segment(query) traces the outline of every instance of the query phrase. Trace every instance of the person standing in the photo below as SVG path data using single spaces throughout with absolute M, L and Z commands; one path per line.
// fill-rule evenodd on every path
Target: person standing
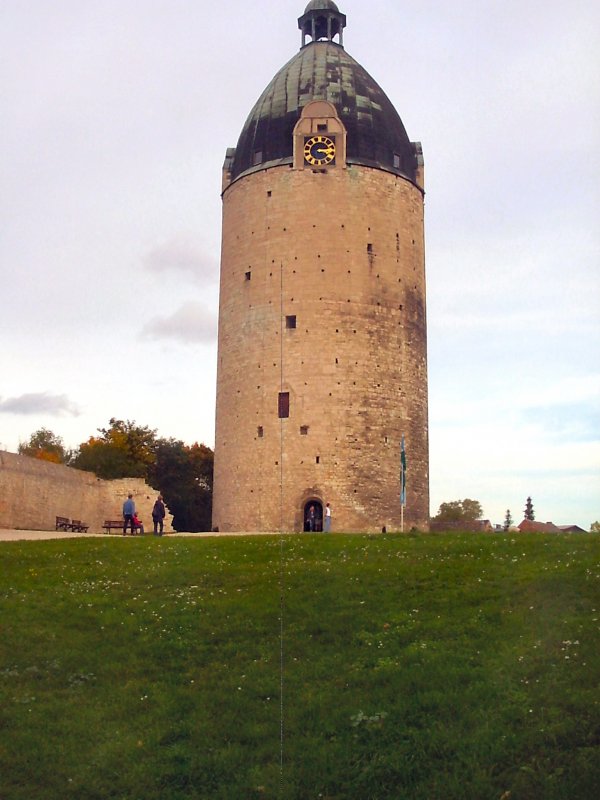
M 163 531 L 164 520 L 166 513 L 165 506 L 161 495 L 159 495 L 153 507 L 152 515 L 154 530 L 154 535 L 163 536 Z
M 314 532 L 316 528 L 316 516 L 314 504 L 309 507 L 307 519 L 310 532 Z
M 324 520 L 324 532 L 331 532 L 331 523 L 332 515 L 331 508 L 329 502 L 325 505 Z
M 131 535 L 135 535 L 134 518 L 136 509 L 132 494 L 130 493 L 127 500 L 123 504 L 123 516 L 124 520 L 123 525 L 123 534 L 125 537 L 128 525 L 131 527 Z

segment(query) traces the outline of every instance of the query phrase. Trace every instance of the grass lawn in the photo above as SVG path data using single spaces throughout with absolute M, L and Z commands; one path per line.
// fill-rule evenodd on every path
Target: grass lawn
M 1 543 L 0 548 L 0 800 L 182 800 L 192 798 L 215 800 L 591 800 L 600 797 L 600 538 L 592 535 L 380 535 L 296 535 L 197 539 L 144 537 Z

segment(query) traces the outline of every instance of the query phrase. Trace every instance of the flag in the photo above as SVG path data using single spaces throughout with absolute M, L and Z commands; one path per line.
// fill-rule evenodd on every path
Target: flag
M 402 506 L 406 506 L 406 461 L 405 442 L 404 435 L 402 435 L 401 446 L 400 463 L 401 467 L 400 472 L 400 501 Z

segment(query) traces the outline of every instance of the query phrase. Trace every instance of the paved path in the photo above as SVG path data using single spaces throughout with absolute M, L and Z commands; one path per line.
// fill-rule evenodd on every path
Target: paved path
M 58 531 L 32 531 L 20 530 L 0 529 L 0 542 L 5 541 L 15 541 L 26 540 L 37 541 L 59 539 L 94 538 L 122 538 L 122 534 L 86 533 Z M 210 532 L 194 533 L 187 533 L 186 532 L 165 534 L 166 537 L 171 538 L 172 536 L 183 537 L 196 537 L 241 536 L 270 535 L 278 535 L 277 533 L 271 532 L 247 532 L 225 533 Z M 152 534 L 144 534 L 147 536 Z
M 22 530 L 0 529 L 0 542 L 5 541 L 32 540 L 69 539 L 88 537 L 100 537 L 104 534 L 96 534 L 60 531 L 38 531 Z

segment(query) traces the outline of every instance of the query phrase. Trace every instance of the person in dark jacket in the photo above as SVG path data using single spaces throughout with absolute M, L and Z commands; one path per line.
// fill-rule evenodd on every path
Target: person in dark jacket
M 163 536 L 163 527 L 166 511 L 164 503 L 161 495 L 159 495 L 153 507 L 152 515 L 154 530 L 154 535 Z

